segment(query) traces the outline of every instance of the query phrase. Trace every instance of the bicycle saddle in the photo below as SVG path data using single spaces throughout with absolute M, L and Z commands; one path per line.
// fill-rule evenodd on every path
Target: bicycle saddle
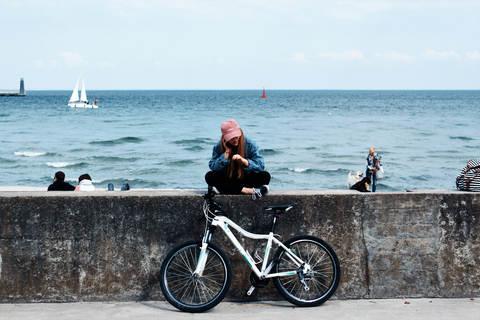
M 265 207 L 265 211 L 285 212 L 293 208 L 293 205 L 289 204 L 290 205 L 277 205 L 269 206 Z

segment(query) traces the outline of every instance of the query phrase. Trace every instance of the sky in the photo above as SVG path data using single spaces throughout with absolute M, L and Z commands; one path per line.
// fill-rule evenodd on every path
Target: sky
M 84 70 L 87 90 L 257 90 L 265 89 L 325 90 L 480 90 L 480 0 L 374 0 L 370 1 L 290 0 L 112 0 L 0 0 L 0 90 L 18 90 L 20 78 L 24 78 L 27 90 L 72 90 L 80 74 Z

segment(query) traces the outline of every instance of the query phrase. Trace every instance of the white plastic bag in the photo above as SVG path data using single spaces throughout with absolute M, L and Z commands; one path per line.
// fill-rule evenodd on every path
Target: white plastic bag
M 375 176 L 377 180 L 379 180 L 383 179 L 384 175 L 384 170 L 382 165 L 380 163 L 379 169 L 375 172 Z

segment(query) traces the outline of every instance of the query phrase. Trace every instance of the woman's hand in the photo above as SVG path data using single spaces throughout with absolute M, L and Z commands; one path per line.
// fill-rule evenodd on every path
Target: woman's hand
M 238 154 L 235 154 L 232 158 L 233 161 L 241 162 L 245 167 L 248 167 L 249 165 L 249 161 Z
M 229 159 L 232 152 L 232 150 L 229 146 L 229 145 L 226 140 L 223 140 L 223 145 L 225 149 L 224 155 L 226 159 Z

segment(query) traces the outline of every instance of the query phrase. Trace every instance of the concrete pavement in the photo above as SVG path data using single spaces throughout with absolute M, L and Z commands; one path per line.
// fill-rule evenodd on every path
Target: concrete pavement
M 212 310 L 199 314 L 182 313 L 166 302 L 111 302 L 55 303 L 5 304 L 0 304 L 0 319 L 43 320 L 86 319 L 90 320 L 103 319 L 153 319 L 172 320 L 193 319 L 197 320 L 208 319 L 248 320 L 287 319 L 347 319 L 351 320 L 360 319 L 364 320 L 375 319 L 402 320 L 406 319 L 411 320 L 419 319 L 424 320 L 456 319 L 469 320 L 480 320 L 480 298 L 472 299 L 465 298 L 459 299 L 422 299 L 346 300 L 329 300 L 322 306 L 311 308 L 300 308 L 284 301 L 263 301 L 251 303 L 242 303 L 222 302 Z

